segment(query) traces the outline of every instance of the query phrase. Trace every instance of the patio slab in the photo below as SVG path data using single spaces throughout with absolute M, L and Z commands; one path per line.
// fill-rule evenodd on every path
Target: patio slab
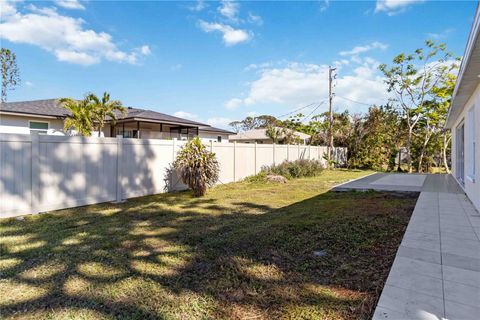
M 391 269 L 374 314 L 373 319 L 396 319 L 476 320 L 480 318 L 480 216 L 454 179 L 448 175 L 423 175 L 389 174 L 382 173 L 373 175 L 335 187 L 334 191 L 368 190 L 402 192 L 420 192 L 417 203 Z

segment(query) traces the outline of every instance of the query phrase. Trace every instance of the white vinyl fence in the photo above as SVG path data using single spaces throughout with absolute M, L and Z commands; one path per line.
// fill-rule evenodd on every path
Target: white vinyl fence
M 75 137 L 40 135 L 0 134 L 0 218 L 47 211 L 110 201 L 120 201 L 128 198 L 184 189 L 185 187 L 169 168 L 179 150 L 185 142 L 173 140 Z M 317 159 L 322 161 L 327 148 L 314 146 L 291 145 L 217 143 L 206 145 L 215 153 L 220 164 L 220 183 L 234 182 L 259 172 L 262 166 L 300 159 Z M 336 161 L 346 163 L 346 149 L 337 147 L 334 151 Z

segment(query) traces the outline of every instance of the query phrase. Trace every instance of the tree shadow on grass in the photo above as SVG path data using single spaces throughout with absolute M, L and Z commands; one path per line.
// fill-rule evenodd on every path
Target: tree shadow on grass
M 102 204 L 29 217 L 24 221 L 10 220 L 0 221 L 0 291 L 8 293 L 0 298 L 0 317 L 5 318 L 18 316 L 35 318 L 80 315 L 86 318 L 112 317 L 134 319 L 191 318 L 273 318 L 290 317 L 346 319 L 369 317 L 389 269 L 415 203 L 415 195 L 406 198 L 384 193 L 325 193 L 276 210 L 264 204 L 244 202 L 220 203 L 214 199 L 193 199 L 185 192 L 138 198 L 121 205 Z M 325 250 L 326 256 L 316 257 L 314 251 Z

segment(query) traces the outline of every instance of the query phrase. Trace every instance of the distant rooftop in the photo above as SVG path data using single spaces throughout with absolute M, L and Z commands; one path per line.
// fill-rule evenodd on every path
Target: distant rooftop
M 263 140 L 270 139 L 267 134 L 267 130 L 266 128 L 262 128 L 260 129 L 254 129 L 243 132 L 233 135 L 232 135 L 228 138 L 231 140 Z M 303 140 L 308 140 L 311 136 L 307 134 L 300 132 L 294 131 L 290 129 L 285 129 L 288 130 L 293 131 L 296 136 Z M 280 137 L 281 139 L 284 138 L 284 134 L 281 134 Z M 275 129 L 283 130 L 283 128 L 278 127 Z

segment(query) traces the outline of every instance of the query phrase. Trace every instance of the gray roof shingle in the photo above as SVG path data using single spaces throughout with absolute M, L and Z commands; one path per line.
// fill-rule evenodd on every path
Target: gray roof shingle
M 42 100 L 25 101 L 0 103 L 0 111 L 14 113 L 29 114 L 33 115 L 50 116 L 64 118 L 71 114 L 69 111 L 61 106 L 57 99 L 48 99 Z M 161 121 L 173 123 L 177 123 L 196 126 L 208 126 L 208 125 L 198 122 L 181 118 L 150 110 L 147 110 L 128 107 L 125 116 L 121 116 L 121 114 L 117 112 L 117 120 L 138 119 Z

